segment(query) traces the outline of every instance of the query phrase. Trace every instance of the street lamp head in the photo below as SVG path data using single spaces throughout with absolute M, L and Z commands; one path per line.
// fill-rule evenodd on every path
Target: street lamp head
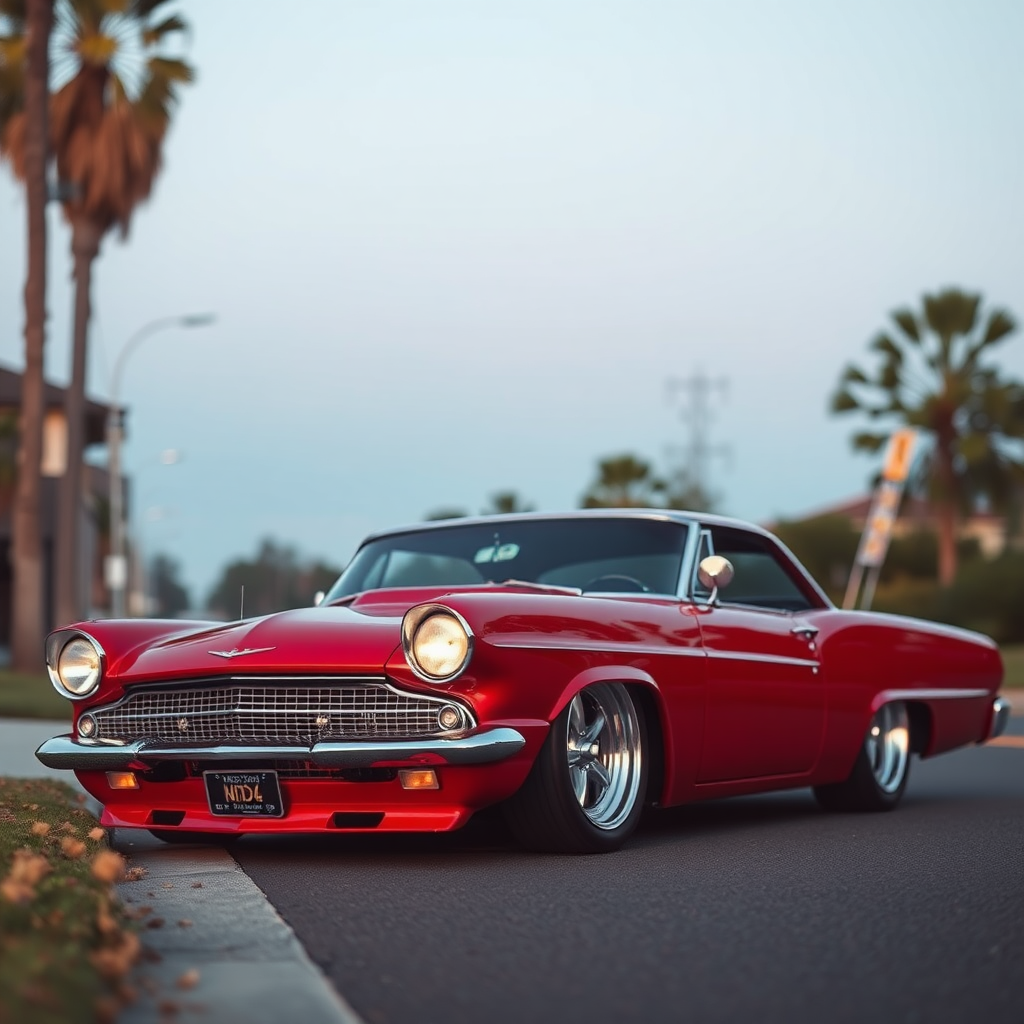
M 211 313 L 187 315 L 181 317 L 179 323 L 184 327 L 197 327 L 209 325 L 215 321 L 215 314 Z

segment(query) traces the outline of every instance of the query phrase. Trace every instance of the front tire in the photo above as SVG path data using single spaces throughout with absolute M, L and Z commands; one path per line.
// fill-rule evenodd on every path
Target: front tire
M 814 787 L 814 794 L 820 804 L 828 810 L 854 811 L 886 811 L 894 809 L 902 797 L 908 781 L 910 764 L 910 724 L 908 711 L 904 702 L 892 702 L 879 707 L 872 719 L 851 774 L 845 781 L 836 784 Z
M 512 832 L 523 846 L 540 851 L 570 853 L 597 853 L 618 850 L 636 828 L 642 811 L 648 777 L 646 724 L 642 710 L 623 684 L 602 682 L 581 690 L 557 716 L 528 777 L 518 792 L 505 805 L 505 815 Z

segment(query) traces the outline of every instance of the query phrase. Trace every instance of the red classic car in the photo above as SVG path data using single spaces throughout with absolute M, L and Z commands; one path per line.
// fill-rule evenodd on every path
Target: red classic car
M 912 753 L 927 757 L 999 734 L 1010 709 L 997 695 L 1003 668 L 997 646 L 982 635 L 904 617 L 838 610 L 782 543 L 756 526 L 717 516 L 656 510 L 597 510 L 453 520 L 382 532 L 367 539 L 319 606 L 229 623 L 101 619 L 58 629 L 46 639 L 46 664 L 55 689 L 73 701 L 73 730 L 43 743 L 36 756 L 49 767 L 71 769 L 104 807 L 102 822 L 109 827 L 147 829 L 164 840 L 224 839 L 242 834 L 344 831 L 438 831 L 459 828 L 480 808 L 501 803 L 514 835 L 534 849 L 598 853 L 619 847 L 633 831 L 643 808 L 809 785 L 826 809 L 888 810 L 904 793 Z

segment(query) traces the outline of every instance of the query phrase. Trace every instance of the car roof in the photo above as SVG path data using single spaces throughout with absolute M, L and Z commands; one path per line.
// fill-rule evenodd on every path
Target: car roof
M 772 538 L 770 533 L 761 527 L 744 520 L 710 513 L 671 509 L 643 508 L 593 508 L 561 511 L 508 513 L 490 515 L 458 517 L 415 523 L 374 532 L 366 537 L 363 543 L 391 536 L 431 529 L 441 529 L 462 526 L 492 525 L 510 522 L 583 519 L 638 519 L 675 522 L 681 525 L 696 523 L 740 529 Z

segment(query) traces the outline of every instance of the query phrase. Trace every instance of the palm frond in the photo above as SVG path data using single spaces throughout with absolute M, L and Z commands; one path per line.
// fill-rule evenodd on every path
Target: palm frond
M 855 450 L 871 452 L 878 452 L 888 441 L 889 437 L 889 433 L 879 433 L 861 432 L 854 435 L 852 439 L 852 444 Z
M 868 383 L 868 378 L 859 368 L 850 363 L 844 370 L 840 380 L 840 384 L 861 384 Z
M 904 358 L 903 352 L 887 334 L 881 332 L 871 344 L 871 349 L 884 353 L 890 361 L 898 365 L 902 363 Z
M 834 394 L 831 400 L 830 407 L 831 412 L 836 413 L 842 413 L 861 409 L 862 407 L 855 397 L 846 389 L 846 388 L 842 388 Z
M 152 57 L 147 62 L 147 67 L 152 78 L 177 83 L 191 83 L 194 79 L 194 71 L 191 66 L 182 60 L 178 59 L 159 57 Z
M 26 17 L 25 0 L 0 0 L 0 17 L 4 17 L 12 24 L 16 30 L 20 29 L 23 25 Z
M 982 345 L 990 345 L 999 341 L 1011 333 L 1016 329 L 1016 323 L 1006 311 L 996 310 L 991 314 L 981 341 Z
M 899 386 L 901 381 L 898 362 L 890 358 L 883 365 L 880 370 L 875 382 L 877 386 L 887 391 L 895 391 Z
M 155 11 L 171 0 L 131 0 L 130 7 L 130 16 L 145 22 Z
M 187 31 L 188 27 L 185 21 L 177 15 L 173 15 L 156 25 L 144 30 L 142 36 L 145 46 L 156 46 L 164 37 L 172 32 Z
M 899 327 L 906 338 L 910 341 L 916 344 L 920 343 L 921 338 L 916 319 L 911 311 L 905 309 L 895 311 L 892 315 L 892 318 Z
M 923 302 L 926 323 L 947 346 L 955 336 L 968 335 L 974 330 L 981 296 L 970 294 L 954 288 L 948 288 L 936 295 L 926 295 Z

